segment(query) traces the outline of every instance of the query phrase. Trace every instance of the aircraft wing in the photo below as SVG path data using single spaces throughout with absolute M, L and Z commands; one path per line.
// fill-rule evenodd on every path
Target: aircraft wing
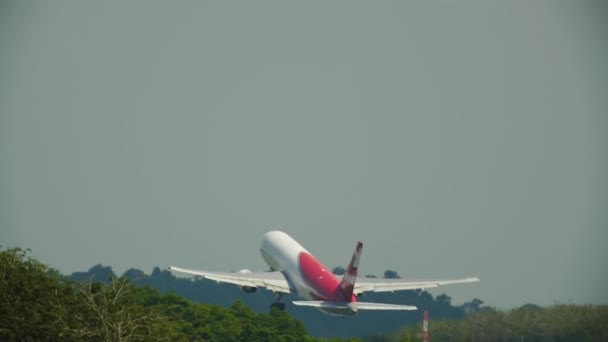
M 480 279 L 476 277 L 472 277 L 459 279 L 435 280 L 416 280 L 394 279 L 364 278 L 358 277 L 354 287 L 354 294 L 360 294 L 364 292 L 390 292 L 402 290 L 409 290 L 433 288 L 443 285 L 467 283 L 480 281 Z
M 258 288 L 259 287 L 267 289 L 274 292 L 290 293 L 290 288 L 288 283 L 280 272 L 250 272 L 246 273 L 226 272 L 217 272 L 189 269 L 170 266 L 169 270 L 177 272 L 200 276 L 204 278 L 220 282 L 232 284 L 240 286 L 245 286 Z

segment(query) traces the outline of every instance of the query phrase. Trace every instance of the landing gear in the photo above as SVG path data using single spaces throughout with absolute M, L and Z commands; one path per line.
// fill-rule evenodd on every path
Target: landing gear
M 275 308 L 281 311 L 285 311 L 285 303 L 281 302 L 280 301 L 283 294 L 282 293 L 278 293 L 276 302 L 272 303 L 271 306 L 271 311 Z

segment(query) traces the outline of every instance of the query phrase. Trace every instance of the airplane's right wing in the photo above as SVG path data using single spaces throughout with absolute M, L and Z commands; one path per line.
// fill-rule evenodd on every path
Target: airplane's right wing
M 414 280 L 392 279 L 364 278 L 358 277 L 353 292 L 358 295 L 364 292 L 392 292 L 402 290 L 409 290 L 433 288 L 443 285 L 467 283 L 480 281 L 480 279 L 476 277 L 463 278 L 459 279 L 433 280 Z
M 189 269 L 170 266 L 169 270 L 198 276 L 219 282 L 229 283 L 240 286 L 254 287 L 255 288 L 262 287 L 274 292 L 290 293 L 290 287 L 288 283 L 280 272 L 250 272 L 244 273 L 222 272 L 218 272 L 198 270 Z

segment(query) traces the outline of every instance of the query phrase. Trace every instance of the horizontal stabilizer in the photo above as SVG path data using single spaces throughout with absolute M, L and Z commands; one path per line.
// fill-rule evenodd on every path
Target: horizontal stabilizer
M 361 310 L 417 310 L 417 306 L 404 305 L 390 304 L 367 302 L 350 302 L 328 301 L 293 301 L 294 304 L 300 306 L 306 306 L 318 308 L 329 309 L 350 309 L 354 311 Z
M 382 303 L 364 302 L 356 302 L 358 310 L 413 310 L 417 310 L 416 306 L 407 305 L 389 304 Z
M 330 301 L 315 301 L 309 300 L 311 301 L 293 301 L 293 305 L 294 304 L 298 306 L 306 306 L 319 308 L 336 309 L 348 309 L 348 302 Z

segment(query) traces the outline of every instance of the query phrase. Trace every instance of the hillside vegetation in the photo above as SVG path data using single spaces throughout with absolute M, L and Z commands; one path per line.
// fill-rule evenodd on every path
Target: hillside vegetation
M 433 317 L 447 319 L 460 319 L 465 317 L 465 313 L 475 312 L 484 303 L 478 299 L 456 306 L 451 304 L 451 298 L 445 294 L 434 296 L 425 291 L 400 291 L 393 293 L 365 293 L 360 300 L 375 302 L 414 305 L 421 309 L 417 311 L 363 311 L 354 316 L 344 318 L 324 315 L 315 309 L 295 306 L 291 301 L 297 299 L 291 295 L 282 296 L 282 300 L 286 305 L 286 310 L 295 318 L 301 321 L 310 335 L 342 338 L 389 334 L 396 331 L 406 325 L 416 324 L 421 320 L 422 310 L 427 309 L 433 313 Z M 216 304 L 229 308 L 235 300 L 240 300 L 256 312 L 269 313 L 270 304 L 276 300 L 276 295 L 263 289 L 251 294 L 246 293 L 236 286 L 194 277 L 177 277 L 170 272 L 156 267 L 149 275 L 138 269 L 128 269 L 122 276 L 130 279 L 136 285 L 153 287 L 162 293 L 172 292 L 198 303 Z M 110 266 L 95 265 L 85 272 L 72 273 L 71 278 L 76 281 L 85 282 L 91 279 L 95 282 L 102 282 L 116 275 Z M 384 278 L 400 278 L 396 271 L 388 270 L 382 274 Z M 344 271 L 336 268 L 337 274 Z
M 315 310 L 296 308 L 286 299 L 287 311 L 269 310 L 269 305 L 274 299 L 274 295 L 264 290 L 254 294 L 246 294 L 237 287 L 218 284 L 204 280 L 177 278 L 170 273 L 156 268 L 150 276 L 132 268 L 118 278 L 110 268 L 98 265 L 85 272 L 64 276 L 29 256 L 29 251 L 18 248 L 0 249 L 0 341 L 317 341 L 340 340 L 331 336 L 348 337 L 359 336 L 350 340 L 379 341 L 415 341 L 419 339 L 422 310 L 413 312 L 363 312 L 345 319 L 324 315 Z M 392 294 L 365 295 L 366 300 L 372 301 L 413 304 L 432 313 L 429 330 L 432 341 L 608 341 L 608 306 L 577 305 L 567 304 L 544 307 L 529 304 L 515 309 L 503 311 L 484 306 L 481 300 L 475 299 L 460 306 L 451 305 L 450 297 L 444 294 L 434 297 L 424 291 L 403 291 Z M 384 277 L 399 277 L 396 273 L 387 270 Z
M 238 301 L 226 309 L 218 305 L 196 304 L 180 296 L 168 293 L 162 294 L 151 286 L 136 287 L 127 277 L 109 277 L 103 282 L 77 282 L 64 277 L 28 255 L 28 251 L 16 247 L 0 251 L 0 340 L 5 341 L 225 341 L 318 341 L 322 339 L 308 336 L 304 325 L 285 312 L 277 310 L 267 313 L 257 313 Z
M 429 323 L 429 333 L 431 340 L 438 341 L 533 341 L 537 342 L 570 341 L 608 341 L 608 306 L 603 305 L 599 306 L 587 305 L 560 304 L 544 307 L 529 304 L 512 310 L 500 311 L 489 308 L 485 308 L 469 315 L 465 319 L 453 320 L 437 320 L 431 319 Z M 402 329 L 393 336 L 393 340 L 417 340 L 414 338 L 422 328 L 418 325 Z

